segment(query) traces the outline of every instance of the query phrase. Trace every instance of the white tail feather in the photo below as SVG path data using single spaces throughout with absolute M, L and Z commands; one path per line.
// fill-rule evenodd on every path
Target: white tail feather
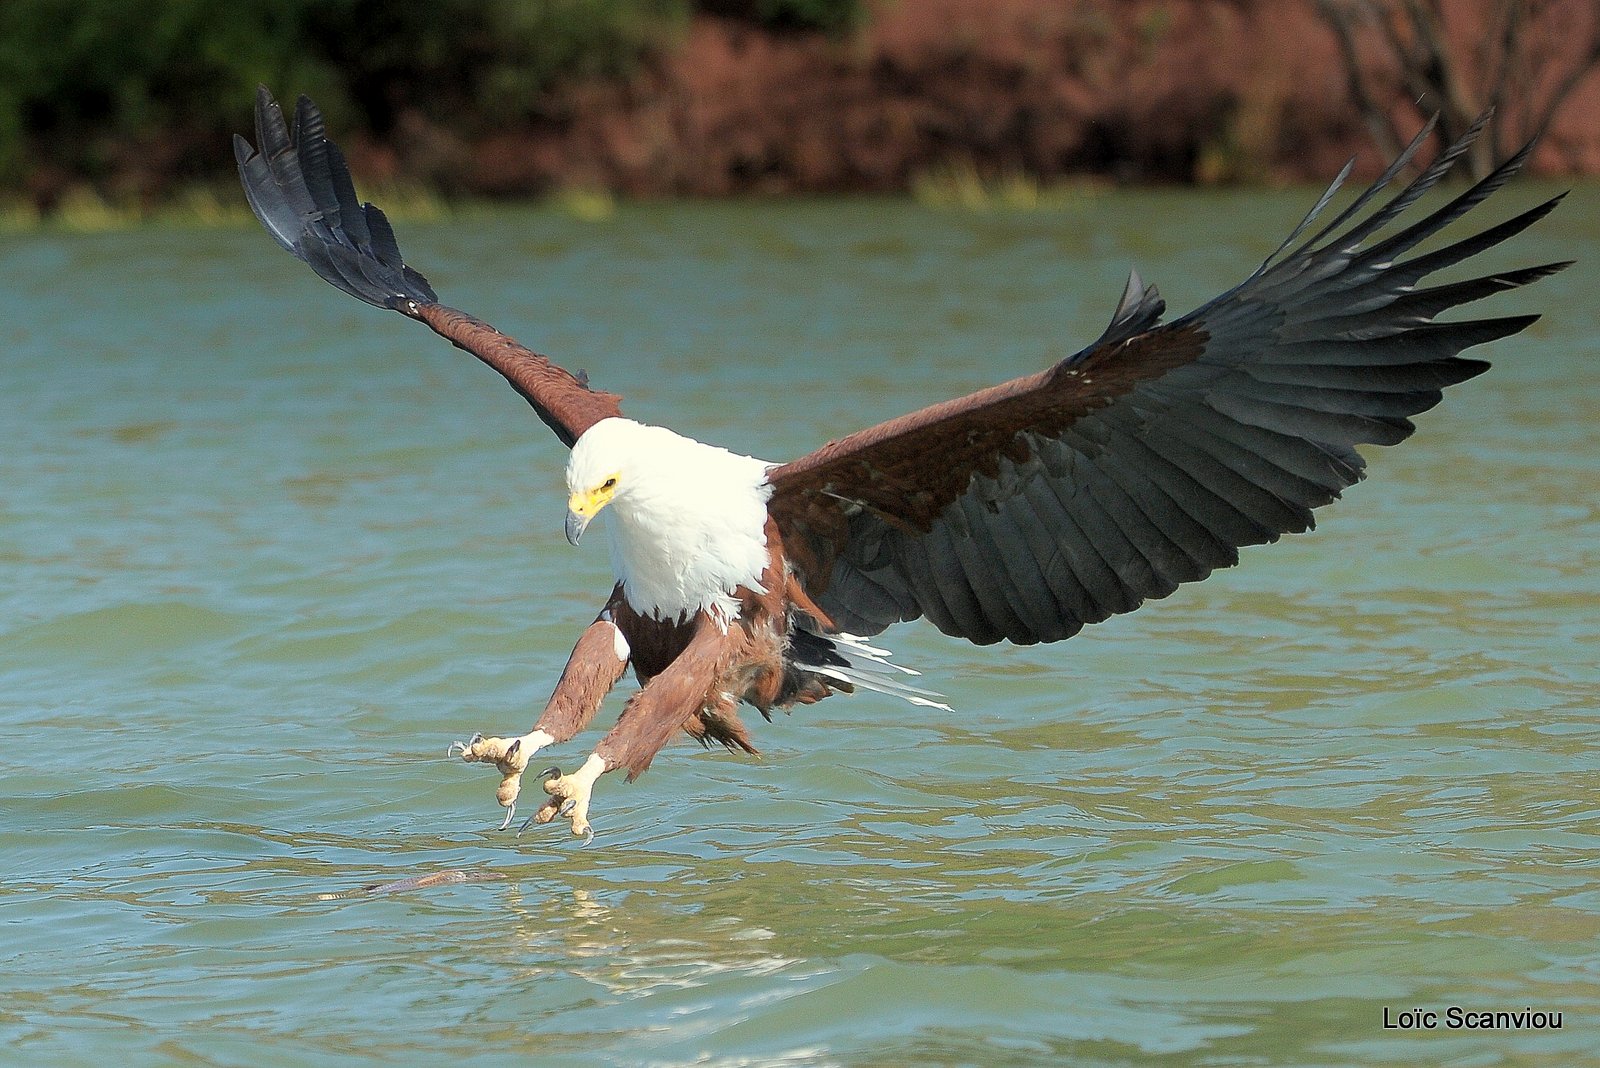
M 890 651 L 870 646 L 859 636 L 841 633 L 818 637 L 830 647 L 828 661 L 819 663 L 798 661 L 805 669 L 840 682 L 897 697 L 916 705 L 952 711 L 950 706 L 939 701 L 941 694 L 900 681 L 893 674 L 917 676 L 920 672 L 889 661 Z

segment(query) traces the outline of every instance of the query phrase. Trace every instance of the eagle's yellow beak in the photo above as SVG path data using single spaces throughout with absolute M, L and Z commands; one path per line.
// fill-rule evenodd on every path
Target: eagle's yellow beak
M 609 503 L 615 495 L 617 479 L 613 476 L 600 485 L 586 492 L 572 494 L 569 498 L 565 527 L 566 538 L 572 546 L 577 546 L 584 531 L 595 515 Z

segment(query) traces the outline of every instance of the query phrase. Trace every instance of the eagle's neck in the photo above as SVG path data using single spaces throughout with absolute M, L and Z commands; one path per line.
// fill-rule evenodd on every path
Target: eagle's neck
M 766 503 L 771 491 L 765 476 L 771 464 L 666 432 L 645 452 L 630 459 L 625 485 L 608 510 L 613 566 L 631 608 L 650 617 L 675 621 L 706 609 L 726 624 L 737 617 L 739 603 L 733 592 L 740 587 L 762 593 L 761 578 L 767 564 Z

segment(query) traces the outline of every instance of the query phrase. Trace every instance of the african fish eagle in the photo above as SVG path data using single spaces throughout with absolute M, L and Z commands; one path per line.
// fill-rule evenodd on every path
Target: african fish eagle
M 569 448 L 566 536 L 575 545 L 596 513 L 608 510 L 616 587 L 575 648 L 534 729 L 518 737 L 474 737 L 449 747 L 466 761 L 492 763 L 503 776 L 497 796 L 510 824 L 523 773 L 536 753 L 583 730 L 630 663 L 643 686 L 578 770 L 540 773 L 547 798 L 532 820 L 569 816 L 574 834 L 588 834 L 591 791 L 600 775 L 623 767 L 632 781 L 680 730 L 703 743 L 756 752 L 736 709 L 743 700 L 763 713 L 865 687 L 936 705 L 866 640 L 894 623 L 925 617 L 943 632 L 978 644 L 1054 642 L 1238 561 L 1238 549 L 1313 527 L 1313 512 L 1364 476 L 1359 444 L 1394 445 L 1414 432 L 1410 417 L 1439 403 L 1442 388 L 1481 374 L 1489 365 L 1457 354 L 1527 328 L 1535 314 L 1438 322 L 1439 313 L 1556 272 L 1569 264 L 1552 263 L 1424 287 L 1421 280 L 1507 240 L 1551 211 L 1559 195 L 1487 229 L 1419 254 L 1411 251 L 1486 199 L 1521 168 L 1532 145 L 1431 213 L 1402 227 L 1390 225 L 1441 179 L 1483 129 L 1487 115 L 1386 202 L 1374 200 L 1411 163 L 1433 127 L 1428 123 L 1374 184 L 1314 235 L 1295 245 L 1350 173 L 1349 163 L 1281 246 L 1241 284 L 1166 325 L 1162 298 L 1132 274 L 1107 330 L 1085 349 L 1037 372 L 849 434 L 789 463 L 769 463 L 623 418 L 618 396 L 598 389 L 472 316 L 440 304 L 425 278 L 405 263 L 383 212 L 357 200 L 347 167 L 314 105 L 302 95 L 290 123 L 265 87 L 256 98 L 256 148 L 235 136 L 237 162 L 252 209 L 274 239 L 344 293 L 420 321 L 500 373 Z

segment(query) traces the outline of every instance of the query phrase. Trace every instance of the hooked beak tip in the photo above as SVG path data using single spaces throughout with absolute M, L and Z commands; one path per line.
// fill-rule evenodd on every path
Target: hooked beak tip
M 575 512 L 569 510 L 566 517 L 565 526 L 565 535 L 568 542 L 573 546 L 577 546 L 589 521 L 588 517 L 582 516 Z

